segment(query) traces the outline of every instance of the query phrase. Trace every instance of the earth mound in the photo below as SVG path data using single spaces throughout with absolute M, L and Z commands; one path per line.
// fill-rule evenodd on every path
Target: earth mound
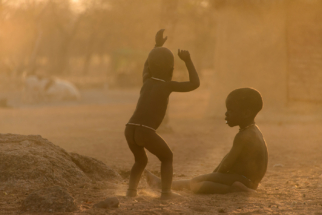
M 89 183 L 99 181 L 106 181 L 114 183 L 121 180 L 121 176 L 115 171 L 102 162 L 92 158 L 74 153 L 69 153 L 38 135 L 30 135 L 0 134 L 0 181 L 1 185 L 18 187 L 30 189 L 31 188 L 39 188 L 45 186 L 50 186 L 57 185 L 65 187 L 82 183 Z
M 27 198 L 23 201 L 21 209 L 22 211 L 35 212 L 72 212 L 77 210 L 78 209 L 74 201 L 73 197 L 69 194 L 67 190 L 61 187 L 57 186 L 52 186 L 54 187 L 45 188 L 34 192 L 27 196 Z

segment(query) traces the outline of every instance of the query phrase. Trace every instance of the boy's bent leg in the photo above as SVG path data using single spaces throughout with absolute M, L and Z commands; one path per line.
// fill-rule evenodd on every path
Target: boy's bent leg
M 146 166 L 148 161 L 146 153 L 143 147 L 136 144 L 134 139 L 135 131 L 136 128 L 132 126 L 127 126 L 125 132 L 126 139 L 128 143 L 130 149 L 134 155 L 135 159 L 135 162 L 131 170 L 129 184 L 129 186 L 127 194 L 128 197 L 133 197 L 137 195 L 137 194 L 136 190 L 142 174 Z
M 239 182 L 245 185 L 249 186 L 249 182 L 246 178 L 242 176 L 237 174 L 223 173 L 214 172 L 209 174 L 199 176 L 191 180 L 191 182 L 190 186 L 192 191 L 196 193 L 211 194 L 217 194 L 215 193 L 222 194 L 232 192 L 241 191 L 236 189 L 234 186 L 232 186 L 235 182 Z
M 172 152 L 164 140 L 157 134 L 153 131 L 143 128 L 138 128 L 136 133 L 135 134 L 135 141 L 138 142 L 142 143 L 145 148 L 153 154 L 158 157 L 161 162 L 161 184 L 162 192 L 164 193 L 168 193 L 171 189 L 172 180 L 173 172 L 173 156 Z
M 238 181 L 237 181 L 232 184 L 232 188 L 236 190 L 236 192 L 240 192 L 238 191 L 243 192 L 241 191 L 248 192 L 256 192 L 256 190 L 251 188 L 249 188 L 242 183 Z
M 157 177 L 157 176 L 146 170 L 145 171 L 146 178 L 147 180 L 148 185 L 153 188 L 157 188 L 161 189 L 161 179 Z M 190 179 L 186 179 L 184 180 L 172 181 L 172 189 L 175 190 L 190 189 Z
M 226 185 L 218 183 L 216 183 L 208 181 L 202 181 L 204 182 L 195 183 L 190 186 L 192 192 L 200 194 L 225 194 L 231 192 L 231 186 Z
M 174 181 L 172 183 L 172 188 L 173 190 L 177 190 L 190 189 L 191 179 L 184 179 L 186 180 L 182 180 Z

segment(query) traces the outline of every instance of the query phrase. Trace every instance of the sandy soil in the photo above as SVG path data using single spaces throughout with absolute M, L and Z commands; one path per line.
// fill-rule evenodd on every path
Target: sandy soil
M 269 151 L 269 164 L 267 173 L 256 193 L 249 194 L 243 193 L 220 195 L 194 195 L 188 190 L 179 192 L 183 198 L 170 202 L 161 202 L 158 198 L 160 193 L 147 187 L 145 180 L 141 180 L 139 197 L 132 199 L 124 198 L 126 188 L 128 173 L 133 163 L 133 157 L 128 148 L 123 135 L 124 125 L 132 113 L 135 107 L 138 91 L 85 92 L 85 98 L 82 102 L 74 103 L 64 103 L 45 105 L 15 105 L 15 108 L 0 109 L 0 133 L 39 134 L 70 152 L 75 152 L 99 159 L 116 170 L 125 177 L 124 182 L 118 184 L 118 188 L 108 189 L 98 189 L 94 186 L 71 187 L 69 191 L 76 200 L 81 209 L 76 213 L 59 213 L 63 214 L 215 214 L 219 213 L 234 214 L 322 214 L 322 188 L 321 147 L 322 137 L 321 132 L 322 122 L 318 120 L 286 121 L 277 118 L 273 120 L 259 120 L 258 124 L 266 139 Z M 214 119 L 207 116 L 209 95 L 206 91 L 201 90 L 188 94 L 175 94 L 170 97 L 170 124 L 174 131 L 173 133 L 161 133 L 162 137 L 166 140 L 174 153 L 174 163 L 175 179 L 184 179 L 211 172 L 222 158 L 229 150 L 238 128 L 230 128 L 225 125 L 223 118 Z M 19 208 L 23 197 L 19 190 L 9 193 L 4 190 L 0 190 L 0 214 L 19 214 Z M 91 209 L 91 206 L 109 196 L 117 196 L 120 201 L 120 207 L 116 209 Z M 161 163 L 153 156 L 149 154 L 149 163 L 146 168 L 158 174 Z

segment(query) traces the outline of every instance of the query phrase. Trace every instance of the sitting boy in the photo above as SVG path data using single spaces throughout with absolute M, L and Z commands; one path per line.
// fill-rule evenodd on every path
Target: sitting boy
M 194 193 L 207 194 L 221 194 L 240 191 L 255 191 L 266 172 L 268 161 L 268 153 L 266 143 L 260 130 L 254 121 L 257 114 L 262 108 L 263 104 L 261 95 L 257 90 L 250 88 L 241 88 L 233 91 L 229 94 L 226 100 L 226 122 L 230 127 L 239 126 L 240 128 L 233 142 L 233 145 L 230 151 L 223 159 L 213 173 L 199 176 L 194 179 L 174 181 L 172 185 L 172 189 L 178 189 L 186 188 L 191 189 Z M 147 181 L 151 187 L 160 187 L 160 179 L 146 170 Z
M 169 97 L 172 92 L 186 92 L 191 91 L 199 87 L 199 78 L 191 59 L 188 51 L 178 51 L 179 57 L 185 62 L 189 75 L 189 81 L 185 82 L 179 82 L 171 81 L 174 64 L 174 58 L 172 52 L 168 49 L 161 47 L 167 39 L 163 37 L 163 29 L 156 34 L 156 47 L 150 53 L 144 66 L 143 77 L 143 85 L 140 92 L 140 96 L 135 111 L 126 126 L 125 135 L 128 145 L 134 156 L 135 162 L 131 170 L 129 186 L 127 193 L 127 197 L 133 197 L 137 195 L 137 187 L 142 174 L 147 164 L 147 157 L 145 149 L 158 157 L 161 162 L 161 176 L 160 185 L 162 189 L 161 199 L 167 199 L 176 196 L 171 190 L 173 171 L 173 155 L 171 150 L 166 143 L 156 132 L 162 121 L 165 115 L 168 103 Z

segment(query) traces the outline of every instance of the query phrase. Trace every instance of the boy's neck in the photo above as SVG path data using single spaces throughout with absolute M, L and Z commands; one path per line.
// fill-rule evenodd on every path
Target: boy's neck
M 253 124 L 255 124 L 255 123 L 254 119 L 248 119 L 250 120 L 245 120 L 245 121 L 239 124 L 240 129 L 242 130 L 249 126 Z

